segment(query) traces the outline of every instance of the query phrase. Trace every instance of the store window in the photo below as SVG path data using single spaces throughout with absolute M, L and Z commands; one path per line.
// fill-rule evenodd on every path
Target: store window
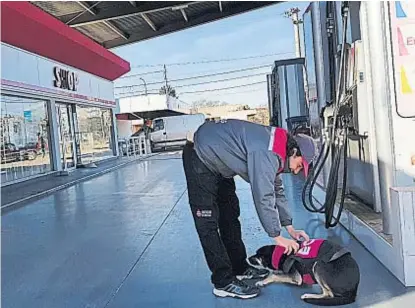
M 43 100 L 12 96 L 1 95 L 1 127 L 0 131 L 1 145 L 1 182 L 5 183 L 46 173 L 51 171 L 51 158 L 49 150 L 49 130 L 47 110 L 47 102 Z
M 103 108 L 82 106 L 76 106 L 77 127 L 77 131 L 76 135 L 78 151 L 78 160 L 83 164 L 94 161 L 98 161 L 104 159 L 114 156 L 112 141 L 112 117 L 111 110 Z

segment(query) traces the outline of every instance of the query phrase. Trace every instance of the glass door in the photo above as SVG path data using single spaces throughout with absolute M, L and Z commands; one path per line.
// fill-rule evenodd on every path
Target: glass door
M 76 168 L 76 156 L 75 145 L 73 116 L 71 111 L 73 107 L 69 104 L 61 103 L 57 103 L 56 106 L 57 117 L 59 129 L 59 138 L 61 154 L 61 162 L 63 170 L 67 170 Z

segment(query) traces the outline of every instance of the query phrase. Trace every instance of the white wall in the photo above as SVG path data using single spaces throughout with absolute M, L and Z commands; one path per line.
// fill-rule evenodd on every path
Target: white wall
M 168 109 L 172 110 L 176 110 L 180 107 L 179 103 L 175 98 L 171 97 L 168 98 L 168 102 L 166 102 L 166 95 L 149 95 L 147 96 L 140 96 L 121 98 L 117 99 L 117 109 L 116 113 L 124 113 L 145 111 L 160 110 Z
M 115 107 L 114 91 L 112 82 L 80 70 L 17 48 L 3 43 L 1 43 L 1 71 L 2 85 L 5 89 L 26 92 L 34 91 L 38 94 L 45 93 L 63 98 L 67 100 L 88 102 L 95 105 L 110 107 Z M 77 87 L 77 91 L 72 91 L 54 87 L 54 66 L 74 72 L 78 75 L 79 82 Z

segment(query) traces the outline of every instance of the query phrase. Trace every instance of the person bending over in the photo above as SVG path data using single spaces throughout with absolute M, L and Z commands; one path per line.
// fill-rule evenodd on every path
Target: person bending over
M 241 237 L 240 211 L 239 202 L 236 192 L 234 177 L 238 175 L 250 184 L 255 207 L 261 223 L 267 234 L 274 239 L 276 244 L 285 247 L 285 253 L 297 252 L 299 246 L 296 241 L 301 239 L 308 240 L 308 236 L 304 231 L 295 229 L 292 224 L 292 218 L 282 183 L 280 173 L 287 172 L 298 174 L 302 169 L 307 176 L 309 165 L 316 156 L 317 148 L 312 138 L 306 135 L 291 136 L 285 129 L 257 124 L 241 120 L 229 120 L 217 122 L 207 122 L 200 126 L 193 136 L 189 135 L 182 156 L 188 191 L 189 202 L 196 229 L 211 275 L 211 281 L 214 286 L 213 293 L 220 297 L 230 296 L 245 299 L 257 296 L 260 292 L 259 287 L 247 285 L 243 280 L 264 278 L 269 272 L 251 267 L 247 262 L 246 249 Z M 283 226 L 292 239 L 285 238 L 280 234 Z

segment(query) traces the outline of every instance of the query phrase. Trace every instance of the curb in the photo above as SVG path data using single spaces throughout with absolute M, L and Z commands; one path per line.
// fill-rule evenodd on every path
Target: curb
M 159 153 L 155 154 L 151 154 L 144 158 L 140 158 L 134 159 L 106 169 L 102 170 L 98 172 L 78 179 L 44 191 L 29 196 L 12 202 L 1 206 L 1 210 L 11 207 L 15 205 L 32 199 L 46 196 L 51 194 L 56 191 L 64 189 L 77 184 L 84 181 L 94 178 L 117 169 L 134 162 L 143 161 L 151 157 L 158 155 Z

